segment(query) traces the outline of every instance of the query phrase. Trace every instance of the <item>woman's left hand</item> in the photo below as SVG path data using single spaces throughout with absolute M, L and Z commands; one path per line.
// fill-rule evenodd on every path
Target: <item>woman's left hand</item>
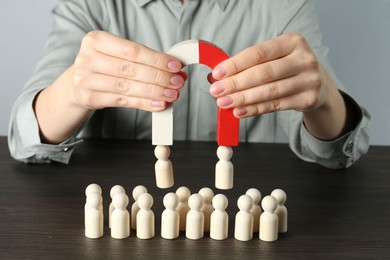
M 295 33 L 289 33 L 246 49 L 234 56 L 222 62 L 213 70 L 212 75 L 215 81 L 210 88 L 211 95 L 217 98 L 217 106 L 224 109 L 234 108 L 234 115 L 239 118 L 248 117 L 276 111 L 291 109 L 304 112 L 315 110 L 331 104 L 331 97 L 328 82 L 333 82 L 322 67 L 303 36 Z

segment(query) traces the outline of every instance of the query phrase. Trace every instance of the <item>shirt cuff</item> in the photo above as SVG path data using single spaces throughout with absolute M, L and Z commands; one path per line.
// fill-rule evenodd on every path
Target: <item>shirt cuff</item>
M 354 106 L 356 111 L 360 112 L 360 119 L 355 129 L 335 140 L 331 141 L 327 141 L 321 140 L 315 137 L 307 130 L 302 121 L 300 134 L 302 142 L 302 148 L 304 153 L 310 155 L 309 157 L 313 160 L 326 167 L 336 169 L 349 167 L 360 158 L 363 154 L 367 153 L 369 146 L 370 114 L 366 110 L 358 105 L 355 100 L 344 92 L 340 91 L 345 101 Z
M 57 145 L 45 144 L 41 142 L 38 123 L 33 108 L 33 103 L 36 96 L 41 90 L 37 89 L 29 92 L 24 95 L 18 100 L 15 108 L 10 117 L 14 117 L 13 122 L 10 128 L 8 139 L 9 148 L 12 156 L 17 160 L 27 163 L 49 163 L 53 161 L 67 164 L 69 161 L 76 145 L 82 142 L 82 140 L 76 140 L 75 136 L 70 137 L 69 139 Z
M 45 144 L 42 143 L 36 144 L 31 147 L 31 151 L 34 153 L 34 157 L 30 157 L 29 162 L 34 163 L 41 163 L 46 162 L 48 163 L 52 161 L 68 164 L 75 147 L 84 140 L 77 140 L 73 137 L 72 137 L 62 143 L 57 145 Z

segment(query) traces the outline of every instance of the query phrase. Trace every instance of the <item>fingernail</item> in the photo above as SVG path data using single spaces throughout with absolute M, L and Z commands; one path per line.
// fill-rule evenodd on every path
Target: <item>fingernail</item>
M 233 112 L 236 117 L 240 117 L 244 116 L 248 113 L 247 109 L 243 108 L 235 108 Z
M 210 90 L 211 95 L 216 96 L 217 96 L 222 93 L 223 93 L 225 89 L 223 85 L 220 83 L 213 83 L 215 84 L 211 85 Z
M 187 73 L 184 71 L 179 71 L 178 74 L 183 77 L 184 81 L 186 81 L 188 77 Z
M 178 96 L 178 92 L 177 90 L 169 89 L 164 89 L 163 93 L 165 97 L 172 98 L 172 99 L 176 99 Z
M 183 86 L 184 85 L 184 81 L 185 82 L 183 77 L 179 75 L 176 75 L 172 76 L 170 81 L 172 85 L 173 84 L 175 86 L 179 87 L 179 88 Z
M 227 97 L 222 97 L 217 100 L 217 105 L 220 107 L 225 107 L 233 104 L 233 99 L 229 96 L 225 96 Z
M 212 75 L 215 79 L 221 79 L 226 75 L 226 71 L 223 67 L 219 67 L 219 66 L 213 70 Z
M 162 108 L 160 107 L 165 107 L 165 103 L 164 101 L 154 100 L 151 102 L 151 105 L 154 107 L 158 107 Z
M 171 60 L 173 61 L 169 61 L 167 65 L 168 69 L 173 72 L 179 72 L 181 70 L 182 66 L 180 62 L 175 60 Z
M 212 76 L 212 73 L 209 73 L 207 76 L 207 78 L 210 84 L 211 84 L 215 83 L 216 79 Z

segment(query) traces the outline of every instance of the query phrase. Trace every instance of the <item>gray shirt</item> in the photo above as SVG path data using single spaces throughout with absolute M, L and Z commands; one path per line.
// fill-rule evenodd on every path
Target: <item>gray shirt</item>
M 111 108 L 95 111 L 79 131 L 67 141 L 59 145 L 42 144 L 39 135 L 39 129 L 32 106 L 33 100 L 37 93 L 49 85 L 75 61 L 82 38 L 91 30 L 104 30 L 143 44 L 156 50 L 164 52 L 177 43 L 189 39 L 201 39 L 214 43 L 232 56 L 248 47 L 289 32 L 297 32 L 304 36 L 322 64 L 330 73 L 345 98 L 354 102 L 345 92 L 343 85 L 337 80 L 326 56 L 328 51 L 321 41 L 321 35 L 313 3 L 305 0 L 244 0 L 186 0 L 183 5 L 177 0 L 64 0 L 53 10 L 54 20 L 53 29 L 47 40 L 43 57 L 38 64 L 34 74 L 15 103 L 11 116 L 9 131 L 9 146 L 12 156 L 19 161 L 39 163 L 54 161 L 68 163 L 78 139 L 87 137 L 108 138 L 151 139 L 151 113 L 135 109 Z M 240 142 L 276 142 L 277 126 L 285 132 L 292 150 L 303 160 L 315 162 L 330 168 L 339 168 L 348 167 L 368 150 L 370 117 L 366 110 L 356 105 L 361 114 L 361 119 L 356 129 L 335 141 L 327 142 L 316 139 L 307 131 L 302 122 L 302 113 L 294 111 L 282 111 L 240 120 Z M 216 113 L 217 109 L 215 100 L 209 93 L 209 84 L 206 77 L 210 69 L 201 65 L 192 65 L 186 68 L 189 78 L 181 91 L 179 100 L 175 103 L 174 122 L 174 140 L 191 140 L 216 141 Z

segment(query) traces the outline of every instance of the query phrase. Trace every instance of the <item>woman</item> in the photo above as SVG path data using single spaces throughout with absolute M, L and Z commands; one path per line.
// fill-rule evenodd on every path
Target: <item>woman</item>
M 327 59 L 327 48 L 322 45 L 318 23 L 312 2 L 303 0 L 293 1 L 238 1 L 228 0 L 184 1 L 170 0 L 164 1 L 142 0 L 67 0 L 59 3 L 54 12 L 54 27 L 48 38 L 44 55 L 38 65 L 34 75 L 15 104 L 11 117 L 9 137 L 9 146 L 13 158 L 26 162 L 46 162 L 55 161 L 67 163 L 76 144 L 76 137 L 151 139 L 151 111 L 162 111 L 168 103 L 175 103 L 174 123 L 174 140 L 215 140 L 215 117 L 216 105 L 222 108 L 234 108 L 234 115 L 240 119 L 240 141 L 255 142 L 274 142 L 276 138 L 276 129 L 279 125 L 287 135 L 291 149 L 301 158 L 331 168 L 342 168 L 349 167 L 368 150 L 370 115 L 344 92 L 344 88 L 335 76 Z M 192 66 L 184 69 L 178 60 L 164 53 L 173 45 L 186 39 L 202 39 L 213 43 L 224 49 L 232 57 L 216 67 L 207 81 L 208 68 L 200 66 Z

